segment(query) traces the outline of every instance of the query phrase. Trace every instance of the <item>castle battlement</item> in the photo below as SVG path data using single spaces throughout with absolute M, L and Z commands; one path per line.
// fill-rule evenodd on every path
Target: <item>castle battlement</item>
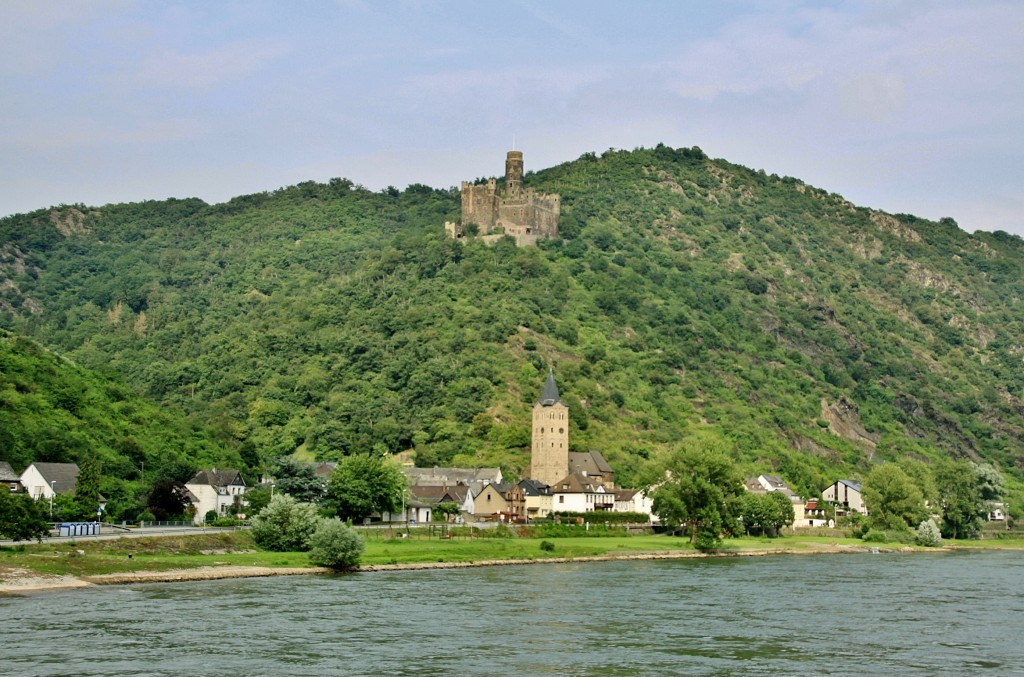
M 523 152 L 514 150 L 507 153 L 504 191 L 499 193 L 496 179 L 490 179 L 484 184 L 472 184 L 466 181 L 461 182 L 462 217 L 460 225 L 448 221 L 444 226 L 450 236 L 457 239 L 464 237 L 468 225 L 475 224 L 481 237 L 495 239 L 507 234 L 514 237 L 519 245 L 534 244 L 539 240 L 558 236 L 558 222 L 560 214 L 560 196 L 556 194 L 544 194 L 523 186 Z

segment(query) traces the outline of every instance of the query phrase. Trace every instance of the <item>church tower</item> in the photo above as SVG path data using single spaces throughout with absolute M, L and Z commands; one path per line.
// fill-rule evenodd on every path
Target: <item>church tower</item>
M 534 405 L 532 416 L 532 440 L 530 478 L 551 486 L 566 477 L 569 471 L 569 426 L 568 407 L 560 398 L 553 371 L 549 372 L 540 400 Z

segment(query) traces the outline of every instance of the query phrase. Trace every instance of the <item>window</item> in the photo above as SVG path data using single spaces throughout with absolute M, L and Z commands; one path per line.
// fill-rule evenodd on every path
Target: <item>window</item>
M 559 503 L 563 503 L 564 505 L 564 495 L 560 495 L 559 498 Z

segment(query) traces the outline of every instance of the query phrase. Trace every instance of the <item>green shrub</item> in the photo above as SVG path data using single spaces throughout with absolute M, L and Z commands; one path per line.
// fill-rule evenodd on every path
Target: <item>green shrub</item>
M 215 527 L 233 527 L 243 525 L 245 521 L 230 517 L 222 517 L 211 520 L 207 520 L 207 525 Z
M 218 514 L 216 510 L 210 510 L 206 512 L 204 518 L 204 522 L 208 524 L 215 522 L 218 518 Z
M 921 522 L 916 531 L 916 539 L 918 544 L 927 547 L 935 547 L 941 545 L 942 541 L 942 537 L 939 527 L 935 524 L 933 520 L 929 519 Z
M 364 540 L 351 526 L 336 519 L 329 519 L 322 521 L 310 539 L 310 562 L 315 565 L 339 569 L 351 568 L 357 565 L 364 550 Z
M 152 522 L 156 520 L 155 516 L 152 512 L 146 511 L 138 514 L 138 522 Z
M 542 540 L 540 544 L 540 549 L 543 551 L 550 552 L 555 549 L 555 544 L 550 541 L 546 540 Z
M 277 494 L 261 512 L 252 519 L 252 534 L 256 543 L 267 550 L 278 551 L 309 551 L 311 538 L 323 520 L 318 514 L 315 506 L 307 503 L 300 503 L 288 495 Z
M 869 530 L 861 536 L 863 541 L 871 543 L 885 543 L 889 541 L 887 532 L 878 530 Z

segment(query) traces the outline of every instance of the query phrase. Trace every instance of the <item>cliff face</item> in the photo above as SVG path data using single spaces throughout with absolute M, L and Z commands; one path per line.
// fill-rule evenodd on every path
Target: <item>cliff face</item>
M 523 178 L 537 194 L 560 195 L 559 235 L 529 247 L 450 240 L 439 224 L 459 220 L 461 192 L 420 186 L 371 194 L 342 179 L 304 184 L 211 206 L 195 200 L 45 210 L 0 220 L 0 325 L 45 342 L 81 364 L 119 373 L 138 391 L 215 427 L 227 447 L 268 458 L 297 450 L 325 459 L 362 450 L 415 451 L 420 463 L 500 465 L 514 474 L 527 465 L 531 398 L 549 366 L 556 367 L 572 420 L 572 451 L 600 450 L 629 485 L 633 474 L 685 436 L 708 436 L 734 448 L 738 460 L 783 473 L 799 488 L 863 470 L 879 460 L 952 456 L 988 459 L 1013 472 L 1024 464 L 1024 347 L 1024 245 L 1006 233 L 968 235 L 947 219 L 937 222 L 861 208 L 821 189 L 705 157 L 699 150 L 660 148 L 586 156 Z

